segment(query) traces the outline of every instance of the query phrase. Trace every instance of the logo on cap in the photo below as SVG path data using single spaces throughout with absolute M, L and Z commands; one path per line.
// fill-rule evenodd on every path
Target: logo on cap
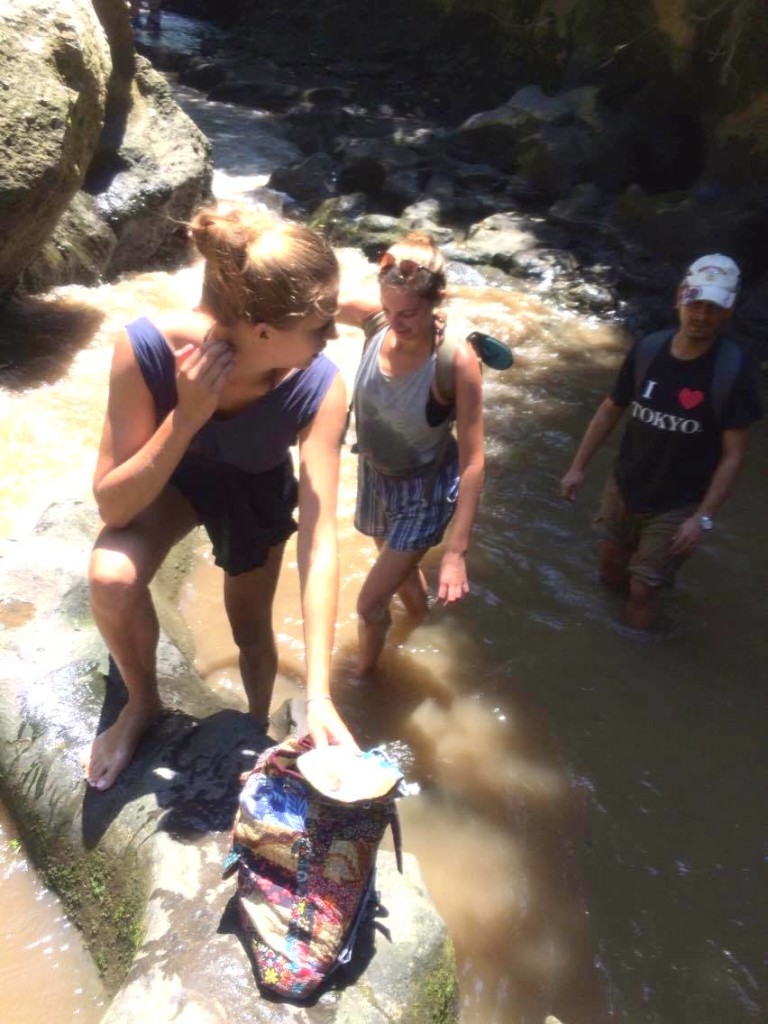
M 712 265 L 699 267 L 696 272 L 697 276 L 701 276 L 705 282 L 715 283 L 720 278 L 724 276 L 731 277 L 732 275 L 722 267 Z

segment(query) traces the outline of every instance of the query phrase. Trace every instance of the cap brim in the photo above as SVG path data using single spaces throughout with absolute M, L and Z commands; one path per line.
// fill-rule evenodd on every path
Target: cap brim
M 698 301 L 706 301 L 714 303 L 725 309 L 731 309 L 735 303 L 736 295 L 734 291 L 709 284 L 698 286 L 690 286 L 683 288 L 681 296 L 681 304 L 688 304 Z

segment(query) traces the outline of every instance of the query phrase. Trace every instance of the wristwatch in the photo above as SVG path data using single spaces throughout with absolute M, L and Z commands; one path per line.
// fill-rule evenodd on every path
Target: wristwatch
M 698 516 L 697 520 L 699 525 L 703 531 L 708 532 L 712 530 L 714 526 L 714 522 L 711 516 L 702 514 Z

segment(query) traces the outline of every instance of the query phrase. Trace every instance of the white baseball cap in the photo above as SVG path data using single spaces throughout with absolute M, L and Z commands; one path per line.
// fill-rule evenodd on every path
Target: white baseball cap
M 698 301 L 707 301 L 712 302 L 726 309 L 732 309 L 737 296 L 740 282 L 740 271 L 738 266 L 731 258 L 721 254 L 711 254 L 700 258 L 690 265 L 681 284 L 679 303 L 686 304 Z

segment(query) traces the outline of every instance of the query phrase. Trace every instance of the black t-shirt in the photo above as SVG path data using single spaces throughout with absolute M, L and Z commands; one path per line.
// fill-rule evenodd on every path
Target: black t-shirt
M 638 389 L 635 379 L 636 343 L 625 358 L 611 394 L 614 404 L 629 408 L 629 418 L 614 466 L 615 476 L 627 505 L 632 511 L 659 513 L 701 501 L 722 455 L 722 430 L 746 428 L 762 415 L 756 375 L 752 362 L 744 352 L 739 371 L 718 417 L 711 396 L 714 365 L 721 340 L 717 340 L 706 353 L 694 359 L 682 360 L 671 355 L 671 336 L 652 361 Z

